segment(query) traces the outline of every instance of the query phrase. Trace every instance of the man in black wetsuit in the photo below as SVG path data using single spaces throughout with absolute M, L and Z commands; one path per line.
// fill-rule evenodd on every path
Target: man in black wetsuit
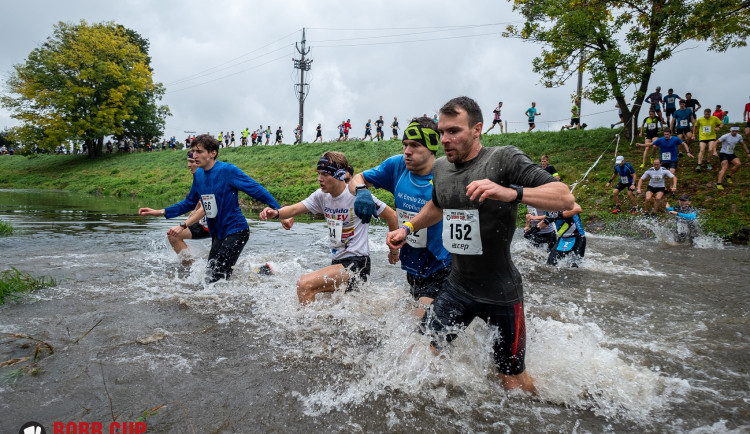
M 456 326 L 466 326 L 479 316 L 499 331 L 493 345 L 494 359 L 504 389 L 520 389 L 531 393 L 535 392 L 534 382 L 525 370 L 525 328 L 522 280 L 510 257 L 510 243 L 514 235 L 518 202 L 544 209 L 571 209 L 575 201 L 568 188 L 532 162 L 521 150 L 512 146 L 485 148 L 480 143 L 483 123 L 481 110 L 475 101 L 467 97 L 458 97 L 441 107 L 438 127 L 445 155 L 433 164 L 433 197 L 411 221 L 388 234 L 387 242 L 392 249 L 403 245 L 408 234 L 443 220 L 443 245 L 452 255 L 451 273 L 433 303 L 431 314 L 424 317 L 424 326 L 436 334 L 432 344 L 435 351 L 440 348 L 441 334 L 449 343 L 457 335 L 446 330 Z

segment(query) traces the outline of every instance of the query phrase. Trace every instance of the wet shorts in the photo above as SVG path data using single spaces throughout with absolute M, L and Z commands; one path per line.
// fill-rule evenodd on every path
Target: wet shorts
M 210 237 L 210 233 L 205 227 L 198 223 L 194 223 L 188 227 L 188 228 L 191 233 L 192 239 L 202 239 Z
M 331 261 L 333 265 L 340 264 L 351 273 L 356 275 L 350 278 L 346 292 L 356 289 L 357 285 L 360 281 L 364 282 L 367 281 L 371 270 L 371 262 L 369 256 L 353 256 Z
M 569 255 L 573 255 L 570 265 L 577 269 L 579 260 L 585 256 L 586 238 L 584 237 L 576 236 L 572 248 L 569 245 L 563 248 L 563 244 L 570 241 L 568 237 L 560 237 L 556 247 L 552 249 L 548 257 L 547 264 L 550 265 L 557 265 L 559 260 Z
M 720 152 L 719 154 L 719 158 L 720 162 L 725 161 L 725 160 L 730 162 L 737 158 L 737 157 L 734 153 L 730 154 Z
M 676 161 L 663 161 L 661 166 L 667 169 L 677 169 L 677 166 L 678 162 Z
M 463 328 L 469 325 L 474 319 L 478 317 L 487 322 L 488 326 L 497 330 L 493 343 L 493 349 L 495 365 L 500 373 L 507 375 L 520 375 L 525 369 L 525 345 L 526 341 L 524 311 L 522 302 L 509 306 L 487 303 L 477 301 L 455 288 L 447 280 L 437 297 L 429 307 L 428 312 L 422 319 L 424 329 L 434 334 L 433 345 L 437 348 L 441 348 L 440 341 L 450 342 L 457 337 L 457 328 Z
M 530 241 L 533 246 L 538 247 L 546 246 L 547 251 L 552 249 L 556 243 L 557 239 L 556 233 L 552 231 L 546 233 L 542 233 L 535 231 L 531 230 L 527 232 L 522 236 Z
M 666 189 L 666 187 L 653 187 L 649 185 L 646 190 L 654 194 L 659 193 L 659 192 L 664 193 Z
M 449 276 L 451 267 L 447 266 L 438 270 L 437 270 L 428 276 L 420 278 L 408 273 L 407 274 L 407 280 L 411 288 L 410 292 L 414 299 L 418 299 L 422 297 L 427 297 L 435 299 L 440 291 L 444 283 Z
M 619 191 L 625 191 L 629 189 L 631 185 L 634 185 L 631 183 L 626 184 L 622 183 L 618 183 L 615 189 Z
M 229 279 L 237 260 L 249 238 L 249 228 L 232 234 L 223 239 L 213 238 L 211 248 L 208 259 L 209 275 L 209 282 L 212 283 L 222 279 Z

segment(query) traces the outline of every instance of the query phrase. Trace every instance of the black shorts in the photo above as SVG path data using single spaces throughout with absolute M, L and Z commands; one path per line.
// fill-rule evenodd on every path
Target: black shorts
M 646 132 L 646 138 L 651 139 L 653 139 L 658 136 L 658 129 L 650 130 L 647 129 Z
M 437 348 L 441 348 L 441 341 L 451 342 L 457 337 L 456 328 L 468 326 L 474 319 L 478 317 L 487 322 L 488 326 L 497 329 L 493 342 L 494 363 L 499 372 L 505 375 L 520 375 L 525 369 L 525 353 L 526 335 L 523 302 L 508 306 L 481 302 L 477 301 L 455 288 L 446 280 L 445 284 L 423 318 L 422 323 L 425 331 L 433 333 L 433 345 Z
M 528 125 L 531 127 L 534 127 L 535 125 L 535 123 L 530 121 L 529 123 L 528 121 Z
M 653 187 L 649 185 L 647 188 L 647 191 L 652 193 L 655 194 L 660 192 L 663 193 L 666 191 L 666 187 Z
M 633 184 L 631 183 L 623 184 L 625 183 L 619 182 L 615 188 L 615 189 L 619 191 L 625 191 L 629 189 Z
M 322 137 L 322 133 L 321 131 L 317 131 L 316 136 L 317 137 Z
M 344 132 L 342 131 L 338 134 L 340 134 L 340 138 L 344 136 Z
M 720 162 L 725 161 L 725 160 L 730 162 L 737 158 L 737 157 L 733 152 L 732 154 L 722 153 L 720 151 L 719 156 L 719 158 Z
M 371 271 L 371 262 L 369 256 L 353 256 L 336 260 L 332 260 L 332 265 L 340 264 L 351 273 L 355 273 L 355 275 L 349 279 L 348 285 L 346 292 L 354 290 L 360 281 L 364 282 L 368 280 L 368 277 Z
M 376 133 L 378 133 L 382 135 L 383 133 L 382 128 L 377 128 L 376 131 Z
M 546 246 L 547 250 L 548 251 L 552 249 L 556 243 L 557 239 L 556 232 L 552 231 L 545 233 L 541 233 L 537 231 L 530 230 L 530 231 L 524 233 L 523 237 L 530 241 L 533 246 L 538 247 Z
M 209 275 L 209 283 L 215 282 L 221 279 L 229 279 L 237 260 L 249 238 L 249 228 L 245 230 L 231 234 L 224 239 L 212 238 L 212 244 L 208 259 Z
M 678 127 L 676 130 L 676 134 L 684 134 L 691 133 L 691 128 L 689 127 Z
M 420 278 L 408 273 L 407 274 L 407 280 L 411 288 L 410 292 L 414 299 L 418 299 L 422 297 L 436 298 L 448 276 L 449 276 L 451 267 L 447 266 L 438 270 L 437 270 L 428 276 Z
M 210 237 L 210 233 L 205 227 L 198 223 L 196 223 L 189 226 L 188 229 L 191 233 L 192 239 L 202 239 Z
M 365 136 L 371 136 L 371 131 L 370 129 L 366 129 L 365 132 Z
M 393 136 L 397 136 L 398 134 L 398 130 L 396 129 L 392 129 Z
M 558 246 L 551 251 L 548 257 L 547 264 L 550 265 L 556 265 L 560 259 L 572 254 L 573 258 L 571 262 L 571 267 L 577 267 L 580 259 L 584 257 L 586 245 L 586 237 L 576 237 L 572 248 L 565 251 L 560 251 L 560 245 L 566 242 L 565 237 L 561 237 L 558 243 Z
M 676 110 L 676 108 L 666 108 L 666 110 L 665 111 L 668 116 L 671 116 Z
M 494 125 L 499 123 L 502 124 L 502 120 L 500 119 L 494 119 L 492 123 Z
M 750 120 L 749 120 L 747 121 L 746 122 L 746 128 L 750 128 Z
M 712 142 L 716 140 L 717 139 L 710 139 L 706 140 L 700 140 L 701 145 L 703 143 L 710 144 L 710 142 Z
M 580 118 L 571 118 L 571 125 L 579 125 L 580 123 Z
M 678 162 L 676 161 L 662 161 L 662 167 L 666 168 L 667 169 L 675 169 L 676 171 Z

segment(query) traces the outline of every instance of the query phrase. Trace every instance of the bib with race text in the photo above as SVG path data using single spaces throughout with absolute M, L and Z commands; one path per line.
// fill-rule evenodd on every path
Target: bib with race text
M 702 128 L 702 132 L 707 134 L 712 132 L 712 127 L 710 126 L 703 126 Z
M 683 127 L 687 127 L 688 125 L 688 120 L 686 119 L 682 119 L 684 120 L 680 120 L 680 126 Z
M 201 199 L 205 213 L 205 218 L 215 218 L 218 214 L 218 208 L 215 196 L 214 194 L 207 194 L 205 195 L 201 195 Z
M 415 248 L 427 248 L 427 227 L 420 230 L 412 233 L 407 236 L 406 241 L 409 245 Z M 409 221 L 418 214 L 417 213 L 408 211 L 401 209 L 397 208 L 397 212 L 399 225 Z
M 330 245 L 334 248 L 342 247 L 346 244 L 342 241 L 343 225 L 343 221 L 335 219 L 327 218 L 327 223 L 329 238 Z
M 664 161 L 671 161 L 671 152 L 663 152 L 661 156 L 661 160 Z
M 444 247 L 451 253 L 466 255 L 481 255 L 483 252 L 480 233 L 479 210 L 474 209 L 466 210 L 445 209 L 443 212 L 443 225 L 442 238 Z
M 627 176 L 621 176 L 620 179 L 621 179 L 621 183 L 625 184 L 630 183 L 629 177 Z

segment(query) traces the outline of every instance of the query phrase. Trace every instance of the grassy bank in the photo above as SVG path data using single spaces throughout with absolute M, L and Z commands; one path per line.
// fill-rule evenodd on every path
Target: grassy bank
M 95 194 L 142 198 L 144 206 L 163 207 L 182 199 L 190 188 L 191 176 L 186 168 L 184 151 L 162 151 L 158 152 L 104 156 L 96 161 L 84 156 L 62 156 L 52 155 L 0 157 L 0 188 L 60 189 Z M 591 227 L 598 226 L 613 231 L 632 216 L 611 215 L 612 202 L 609 189 L 604 187 L 612 172 L 614 162 L 615 134 L 618 130 L 598 129 L 585 131 L 519 133 L 483 136 L 482 143 L 486 146 L 515 145 L 537 162 L 545 153 L 562 176 L 562 181 L 570 185 L 579 180 L 606 149 L 605 155 L 584 181 L 576 186 L 574 193 L 584 210 L 583 219 Z M 218 158 L 236 165 L 268 188 L 281 204 L 290 204 L 301 200 L 317 188 L 315 168 L 318 158 L 326 150 L 344 151 L 357 172 L 375 166 L 388 157 L 401 152 L 401 143 L 397 141 L 368 142 L 310 144 L 221 149 Z M 699 173 L 692 171 L 696 161 L 684 156 L 678 169 L 678 194 L 687 193 L 693 195 L 693 205 L 701 209 L 703 226 L 708 231 L 724 237 L 738 233 L 742 227 L 750 227 L 750 203 L 747 199 L 750 182 L 750 166 L 744 164 L 734 178 L 734 184 L 720 192 L 715 189 L 717 170 Z M 620 142 L 619 150 L 637 169 L 643 149 Z M 248 216 L 256 216 L 260 205 L 247 200 Z M 377 192 L 379 197 L 392 205 L 394 200 L 388 192 Z
M 9 235 L 13 233 L 13 228 L 11 224 L 6 222 L 2 220 L 0 220 L 0 236 L 5 235 Z

